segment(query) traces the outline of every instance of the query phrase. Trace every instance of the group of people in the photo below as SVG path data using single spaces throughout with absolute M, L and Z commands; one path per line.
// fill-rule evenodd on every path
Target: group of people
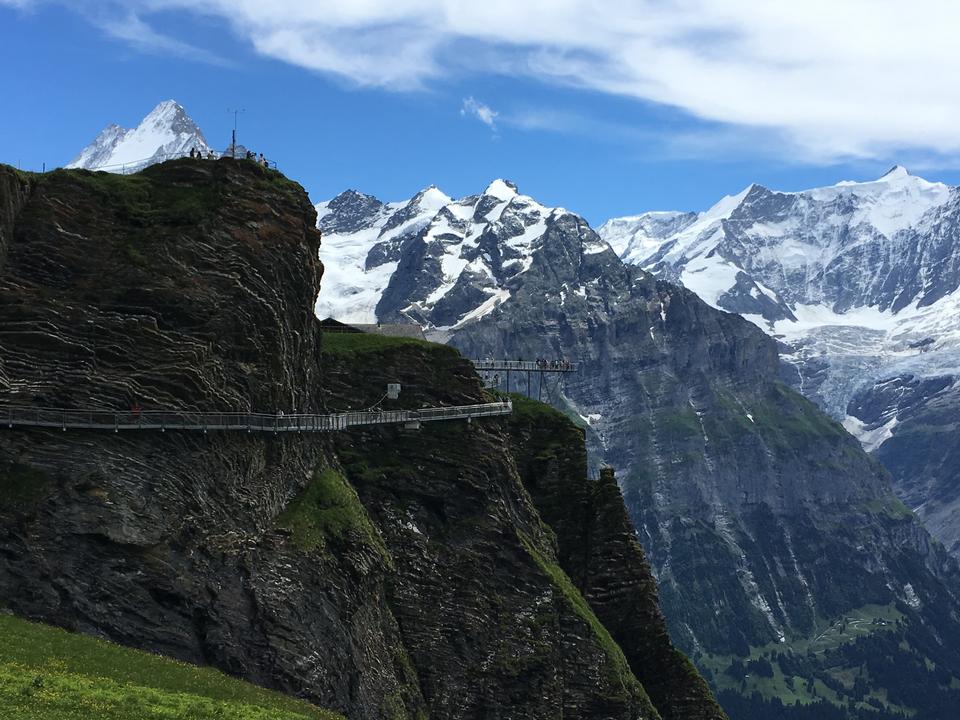
M 271 165 L 262 152 L 258 155 L 250 150 L 246 150 L 245 159 L 253 161 L 264 167 L 268 167 Z M 191 159 L 204 159 L 203 151 L 192 146 L 188 154 Z M 216 159 L 216 155 L 212 150 L 208 150 L 205 158 L 211 160 Z
M 203 155 L 202 151 L 192 146 L 189 153 L 189 157 L 192 159 L 203 159 L 204 155 Z M 209 148 L 207 152 L 206 159 L 211 160 L 216 159 L 215 153 Z
M 254 151 L 247 150 L 245 155 L 245 159 L 254 161 L 263 166 L 264 167 L 269 167 L 270 164 L 261 151 L 258 156 Z
M 538 358 L 536 361 L 537 367 L 541 369 L 568 370 L 572 367 L 570 361 L 563 359 L 549 360 L 542 358 Z

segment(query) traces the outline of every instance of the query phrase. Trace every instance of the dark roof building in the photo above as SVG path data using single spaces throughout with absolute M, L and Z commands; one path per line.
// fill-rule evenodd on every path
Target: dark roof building
M 393 324 L 383 323 L 366 324 L 360 323 L 343 323 L 332 318 L 327 318 L 321 322 L 322 329 L 328 332 L 350 332 L 374 334 L 397 337 L 406 337 L 426 340 L 426 338 L 420 325 L 412 323 Z

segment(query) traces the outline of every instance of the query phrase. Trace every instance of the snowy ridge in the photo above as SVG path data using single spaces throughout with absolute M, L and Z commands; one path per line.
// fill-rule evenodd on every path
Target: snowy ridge
M 575 217 L 563 209 L 546 207 L 520 192 L 511 182 L 500 179 L 492 181 L 482 193 L 454 200 L 433 186 L 404 202 L 385 203 L 352 190 L 317 205 L 318 225 L 324 233 L 320 256 L 326 270 L 315 312 L 320 317 L 333 317 L 346 322 L 370 323 L 390 317 L 417 322 L 436 333 L 449 332 L 488 315 L 509 299 L 521 276 L 528 272 L 546 241 L 550 226 L 566 217 Z M 610 247 L 592 232 L 580 242 L 583 256 L 609 251 Z
M 425 228 L 436 215 L 451 199 L 436 188 L 431 187 L 419 193 L 408 201 L 383 204 L 373 198 L 350 191 L 333 200 L 317 204 L 318 226 L 324 231 L 320 254 L 324 267 L 323 281 L 315 310 L 319 318 L 333 317 L 343 322 L 372 323 L 377 321 L 376 307 L 399 263 L 393 254 L 374 257 L 374 248 L 397 243 Z M 360 226 L 344 229 L 326 227 L 324 223 L 337 213 L 344 204 L 343 199 L 352 200 L 356 196 L 370 201 L 373 208 L 369 215 L 357 218 Z
M 876 181 L 857 183 L 846 181 L 833 186 L 797 192 L 775 192 L 754 184 L 737 195 L 727 197 L 705 212 L 695 215 L 687 213 L 651 213 L 608 221 L 598 231 L 616 249 L 623 260 L 679 281 L 715 306 L 741 313 L 723 294 L 734 291 L 738 275 L 743 272 L 752 281 L 748 289 L 768 297 L 773 305 L 781 305 L 781 312 L 759 312 L 771 322 L 790 315 L 788 308 L 798 303 L 811 305 L 828 304 L 839 313 L 856 306 L 894 306 L 896 311 L 917 299 L 924 290 L 923 284 L 889 288 L 888 278 L 879 274 L 906 252 L 911 236 L 937 223 L 937 213 L 957 201 L 957 191 L 945 185 L 916 178 L 898 165 Z M 860 297 L 853 297 L 829 276 L 839 270 L 845 271 L 845 285 L 851 281 Z M 877 262 L 880 266 L 853 266 L 864 260 Z
M 795 368 L 794 384 L 848 426 L 872 450 L 893 434 L 897 418 L 884 413 L 868 422 L 848 415 L 848 405 L 855 394 L 892 377 L 960 376 L 960 190 L 926 181 L 896 166 L 875 181 L 844 183 L 797 192 L 775 192 L 754 184 L 702 213 L 649 213 L 607 221 L 598 231 L 626 261 L 688 287 L 713 306 L 740 314 L 782 341 L 783 359 Z
M 199 128 L 189 117 L 181 106 L 172 99 L 160 103 L 133 129 L 125 129 L 115 124 L 108 125 L 85 149 L 65 167 L 73 168 L 100 169 L 111 172 L 133 172 L 160 161 L 188 154 L 191 149 L 196 149 L 206 155 L 212 151 Z

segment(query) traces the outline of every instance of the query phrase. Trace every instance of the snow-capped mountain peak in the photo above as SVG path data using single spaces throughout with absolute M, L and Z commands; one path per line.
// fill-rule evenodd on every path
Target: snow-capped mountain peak
M 517 186 L 512 182 L 502 179 L 496 179 L 488 185 L 483 194 L 497 198 L 503 201 L 508 201 L 517 196 L 519 193 Z
M 881 180 L 892 181 L 901 179 L 911 176 L 907 169 L 899 165 L 895 165 L 885 173 L 878 179 Z
M 141 122 L 135 132 L 140 132 L 146 135 L 160 136 L 170 133 L 198 132 L 198 128 L 180 104 L 173 100 L 166 100 L 158 104 Z
M 452 198 L 445 193 L 435 185 L 431 185 L 419 192 L 409 201 L 425 211 L 432 211 L 436 212 L 446 205 L 452 202 Z
M 125 129 L 115 124 L 109 124 L 66 168 L 100 169 L 111 172 L 133 172 L 154 163 L 188 154 L 191 149 L 196 149 L 206 155 L 212 151 L 201 131 L 179 103 L 173 100 L 167 100 L 160 103 L 133 129 Z
M 434 186 L 421 191 L 408 201 L 387 203 L 352 191 L 317 205 L 318 225 L 325 234 L 320 254 L 325 267 L 324 283 L 315 309 L 320 317 L 332 316 L 345 322 L 370 322 L 410 318 L 439 333 L 482 318 L 508 300 L 534 264 L 538 253 L 563 251 L 581 258 L 606 251 L 616 261 L 613 251 L 582 220 L 560 208 L 550 208 L 521 193 L 514 183 L 500 179 L 492 181 L 482 193 L 453 200 Z M 562 226 L 563 232 L 550 232 Z

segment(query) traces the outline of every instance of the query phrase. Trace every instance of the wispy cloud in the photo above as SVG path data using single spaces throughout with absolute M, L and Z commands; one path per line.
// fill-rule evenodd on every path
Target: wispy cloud
M 223 66 L 234 65 L 231 61 L 205 48 L 196 46 L 160 32 L 143 19 L 144 15 L 158 8 L 148 0 L 141 2 L 119 2 L 115 0 L 80 0 L 68 3 L 63 0 L 0 0 L 0 6 L 9 6 L 22 11 L 32 11 L 44 5 L 65 5 L 79 14 L 109 37 L 123 42 L 136 51 L 151 54 L 162 54 L 184 58 L 189 60 Z
M 955 120 L 960 110 L 960 84 L 947 81 L 960 73 L 960 54 L 955 51 L 955 29 L 960 23 L 960 5 L 953 0 L 932 0 L 911 4 L 896 0 L 811 0 L 793 4 L 760 0 L 607 0 L 600 11 L 592 0 L 486 0 L 480 3 L 457 0 L 236 0 L 130 0 L 122 5 L 146 20 L 153 11 L 176 10 L 218 18 L 263 55 L 372 86 L 401 91 L 421 89 L 453 75 L 509 74 L 637 99 L 679 109 L 690 116 L 749 135 L 756 132 L 775 138 L 782 154 L 819 162 L 840 158 L 863 158 L 914 150 L 942 156 L 960 155 L 960 139 Z M 107 0 L 85 0 L 82 6 L 115 5 Z
M 499 113 L 495 111 L 489 106 L 477 100 L 471 96 L 463 99 L 460 111 L 461 115 L 475 118 L 493 130 L 496 130 L 496 123 Z
M 142 20 L 139 15 L 129 11 L 121 14 L 99 13 L 91 17 L 92 22 L 109 36 L 127 43 L 139 51 L 154 54 L 170 54 L 196 61 L 225 66 L 230 65 L 229 61 L 208 50 L 186 43 L 161 33 Z

